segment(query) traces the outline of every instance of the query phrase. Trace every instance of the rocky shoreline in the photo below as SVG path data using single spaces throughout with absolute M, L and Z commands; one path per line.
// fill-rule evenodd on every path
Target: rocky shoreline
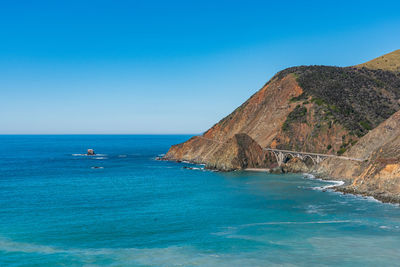
M 358 196 L 368 197 L 372 197 L 378 201 L 385 203 L 396 204 L 400 204 L 400 197 L 395 195 L 388 194 L 383 192 L 379 193 L 364 191 L 357 190 L 357 189 L 351 186 L 340 186 L 334 188 L 335 191 L 340 192 L 344 194 L 350 194 Z
M 293 173 L 299 173 L 308 174 L 314 178 L 311 179 L 319 179 L 325 181 L 332 181 L 343 182 L 343 185 L 333 185 L 321 191 L 331 190 L 345 194 L 349 194 L 357 196 L 367 197 L 371 197 L 378 201 L 383 203 L 387 203 L 399 205 L 400 203 L 400 195 L 391 194 L 386 192 L 379 192 L 364 190 L 357 189 L 352 183 L 351 179 L 343 179 L 327 176 L 322 173 L 317 171 L 315 166 L 306 169 L 304 168 L 305 164 L 303 162 L 299 164 L 300 160 L 294 159 L 295 164 L 284 164 L 284 166 L 272 168 L 249 168 L 241 169 L 241 171 L 259 172 L 268 173 L 278 174 Z M 208 166 L 202 163 L 191 161 L 172 160 L 164 158 L 156 158 L 156 160 L 160 160 L 173 161 L 179 163 L 183 162 L 197 165 L 200 164 L 205 165 L 205 169 L 212 171 L 227 172 L 236 171 L 239 169 L 233 170 L 220 169 Z M 196 169 L 198 168 L 185 167 L 185 169 Z M 302 166 L 299 168 L 298 166 Z

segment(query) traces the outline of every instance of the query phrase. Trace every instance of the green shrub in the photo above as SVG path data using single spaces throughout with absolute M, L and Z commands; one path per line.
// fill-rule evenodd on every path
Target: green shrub
M 342 155 L 346 150 L 345 146 L 344 148 L 343 146 L 342 149 L 341 147 L 337 153 L 338 155 Z
M 307 95 L 303 92 L 303 93 L 296 97 L 292 97 L 289 101 L 291 102 L 295 102 L 299 101 L 308 99 L 307 98 Z
M 333 147 L 332 146 L 330 143 L 327 147 L 327 150 L 329 150 Z
M 324 101 L 322 99 L 318 98 L 313 98 L 312 101 L 313 102 L 319 106 L 323 105 L 324 103 Z
M 290 124 L 293 123 L 297 122 L 298 123 L 305 123 L 307 122 L 306 117 L 307 112 L 307 108 L 303 106 L 297 105 L 293 111 L 287 116 L 286 120 L 283 125 L 282 128 L 283 131 L 288 131 L 290 128 Z
M 368 123 L 370 122 L 365 121 L 361 121 L 360 124 L 363 128 L 367 130 L 371 130 L 372 128 L 372 126 Z

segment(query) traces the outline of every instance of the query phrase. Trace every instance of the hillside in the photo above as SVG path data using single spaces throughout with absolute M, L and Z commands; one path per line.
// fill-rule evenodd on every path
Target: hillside
M 322 174 L 326 176 L 345 179 L 349 180 L 349 185 L 343 190 L 349 192 L 372 195 L 379 199 L 390 202 L 400 202 L 400 110 L 359 140 L 360 141 L 348 150 L 344 155 L 350 157 L 366 159 L 364 162 L 344 161 L 332 158 L 325 161 L 318 167 L 318 171 Z
M 200 137 L 194 137 L 186 142 L 172 147 L 166 155 L 166 159 L 175 160 L 186 160 L 198 163 L 207 163 L 214 153 L 219 150 L 223 143 L 239 133 L 245 133 L 263 147 L 267 147 L 325 153 L 341 154 L 361 137 L 400 109 L 399 103 L 400 95 L 400 75 L 389 71 L 373 70 L 362 68 L 344 68 L 324 66 L 301 66 L 287 69 L 278 73 L 260 90 L 233 112 L 211 128 Z M 274 158 L 267 157 L 266 162 L 271 161 L 272 166 Z
M 367 62 L 356 66 L 357 67 L 365 67 L 371 69 L 379 69 L 400 72 L 400 49 L 387 54 Z

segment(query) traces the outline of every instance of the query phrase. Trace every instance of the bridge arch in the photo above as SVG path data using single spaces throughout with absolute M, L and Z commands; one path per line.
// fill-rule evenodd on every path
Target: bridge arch
M 314 157 L 314 156 L 306 154 L 305 156 L 304 154 L 304 162 L 307 158 L 311 160 L 314 165 L 318 163 L 317 162 L 315 158 Z

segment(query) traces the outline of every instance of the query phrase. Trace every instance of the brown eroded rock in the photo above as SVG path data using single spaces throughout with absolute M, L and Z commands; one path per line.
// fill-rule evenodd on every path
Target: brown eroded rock
M 350 184 L 347 189 L 356 193 L 372 195 L 379 199 L 385 200 L 393 198 L 394 199 L 400 197 L 400 110 L 388 119 L 359 140 L 356 144 L 347 151 L 344 156 L 362 159 L 366 160 L 362 162 L 334 159 L 329 159 L 325 161 L 319 166 L 318 171 L 321 173 L 334 178 L 347 180 Z
M 241 133 L 235 135 L 219 147 L 219 148 L 209 159 L 206 165 L 206 168 L 222 170 L 223 171 L 227 171 L 250 168 L 265 168 L 264 157 L 264 153 L 260 145 L 256 143 L 253 139 L 246 134 Z
M 292 158 L 282 166 L 282 168 L 283 172 L 302 173 L 304 173 L 309 172 L 310 168 L 311 167 L 307 166 L 305 162 L 298 158 Z

